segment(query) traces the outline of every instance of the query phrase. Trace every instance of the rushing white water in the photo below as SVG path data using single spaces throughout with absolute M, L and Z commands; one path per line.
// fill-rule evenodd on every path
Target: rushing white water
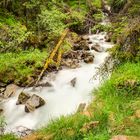
M 105 42 L 105 33 L 98 33 L 100 34 L 90 35 L 89 37 L 93 44 L 97 43 L 105 50 L 102 52 L 97 52 L 92 50 L 91 52 L 93 53 L 95 57 L 94 62 L 93 64 L 88 64 L 82 63 L 80 68 L 72 69 L 65 69 L 61 70 L 57 73 L 52 73 L 51 76 L 45 77 L 44 77 L 43 81 L 47 81 L 51 82 L 53 86 L 51 87 L 43 87 L 41 88 L 39 87 L 34 91 L 30 88 L 25 89 L 25 92 L 27 92 L 31 94 L 37 94 L 41 97 L 46 101 L 45 105 L 35 110 L 34 112 L 30 113 L 25 113 L 24 109 L 25 105 L 16 105 L 16 103 L 18 95 L 22 89 L 21 89 L 17 92 L 16 96 L 9 98 L 4 104 L 4 116 L 6 117 L 7 127 L 7 131 L 11 131 L 17 127 L 19 126 L 23 126 L 32 129 L 36 129 L 42 126 L 47 124 L 50 120 L 60 117 L 62 115 L 66 115 L 74 113 L 77 109 L 80 103 L 84 103 L 89 104 L 93 96 L 92 95 L 92 90 L 96 88 L 100 85 L 99 75 L 97 75 L 97 71 L 100 66 L 104 63 L 105 63 L 105 58 L 109 56 L 108 52 L 106 52 L 106 49 L 112 47 L 112 44 L 110 43 Z M 70 81 L 75 77 L 77 78 L 76 84 L 75 88 L 71 86 Z M 94 74 L 95 76 L 96 74 L 96 79 L 92 78 Z

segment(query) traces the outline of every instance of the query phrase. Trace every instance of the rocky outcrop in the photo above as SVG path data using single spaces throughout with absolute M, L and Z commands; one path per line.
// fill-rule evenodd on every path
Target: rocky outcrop
M 23 92 L 21 92 L 18 97 L 18 99 L 16 103 L 16 105 L 23 104 L 27 103 L 26 102 L 30 97 L 31 96 L 27 93 Z
M 70 82 L 73 88 L 74 87 L 75 87 L 77 79 L 76 77 L 74 78 L 73 78 Z
M 45 103 L 45 102 L 42 98 L 37 95 L 33 94 L 31 97 L 31 98 L 28 99 L 25 105 L 25 112 L 26 112 L 29 113 L 27 112 L 32 112 L 36 109 L 44 105 Z
M 4 98 L 8 98 L 15 94 L 17 90 L 18 86 L 15 85 L 15 84 L 11 84 L 7 86 L 5 91 L 4 92 L 4 96 L 3 94 Z
M 81 40 L 81 41 L 74 44 L 73 49 L 74 50 L 89 50 L 89 46 L 87 42 L 85 40 Z
M 76 68 L 80 66 L 79 63 L 80 62 L 84 60 L 85 63 L 92 63 L 94 59 L 94 55 L 87 51 L 80 50 L 82 51 L 78 50 L 80 51 L 70 51 L 64 54 L 63 57 L 61 64 L 62 66 L 66 66 L 70 68 Z
M 89 50 L 89 36 L 87 35 L 83 35 L 85 36 L 81 36 L 81 38 L 75 42 L 73 46 L 73 50 L 76 50 L 74 51 L 79 50 Z

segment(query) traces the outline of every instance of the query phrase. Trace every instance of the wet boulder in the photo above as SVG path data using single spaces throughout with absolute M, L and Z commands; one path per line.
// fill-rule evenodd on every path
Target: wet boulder
M 23 92 L 21 92 L 18 97 L 18 99 L 16 103 L 16 105 L 23 104 L 27 103 L 26 102 L 30 97 L 31 96 L 27 93 Z
M 90 64 L 88 63 L 93 63 L 94 59 L 94 57 L 93 56 L 89 56 L 85 58 L 84 61 L 84 62 Z
M 5 91 L 4 92 L 4 98 L 8 98 L 15 94 L 18 88 L 18 86 L 14 84 L 11 84 L 7 86 Z
M 76 77 L 74 78 L 73 78 L 70 82 L 73 88 L 74 87 L 75 87 L 77 79 Z
M 34 110 L 44 105 L 45 103 L 44 99 L 43 99 L 39 96 L 34 94 L 31 96 L 32 97 L 28 99 L 25 105 L 25 112 L 28 112 L 26 113 L 31 112 L 36 111 Z
M 102 52 L 103 50 L 103 48 L 98 44 L 96 44 L 92 46 L 91 45 L 91 49 L 97 51 L 98 52 Z

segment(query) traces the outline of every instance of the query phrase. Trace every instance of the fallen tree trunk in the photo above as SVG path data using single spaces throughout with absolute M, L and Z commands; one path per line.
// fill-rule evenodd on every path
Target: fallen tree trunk
M 63 31 L 65 32 L 63 32 L 59 41 L 56 46 L 51 53 L 48 59 L 47 59 L 42 71 L 41 72 L 34 86 L 36 86 L 40 80 L 43 75 L 45 71 L 48 67 L 51 61 L 54 57 L 58 50 L 59 50 L 58 55 L 58 61 L 62 60 L 61 59 L 60 56 L 61 58 L 61 52 L 60 47 L 64 40 L 69 30 L 67 29 L 65 30 Z M 58 63 L 59 65 L 59 62 Z

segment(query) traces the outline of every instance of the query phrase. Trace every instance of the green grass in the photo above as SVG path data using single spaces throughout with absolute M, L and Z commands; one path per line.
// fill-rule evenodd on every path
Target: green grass
M 38 50 L 33 50 L 35 51 L 24 51 L 16 53 L 1 53 L 0 56 L 0 80 L 6 83 L 10 82 L 11 81 L 17 84 L 20 84 L 27 81 L 28 79 L 28 77 L 34 77 L 37 71 L 37 69 L 41 69 L 43 67 L 46 57 L 47 59 L 48 53 L 46 51 L 42 51 L 42 52 Z
M 62 117 L 59 119 L 51 123 L 46 127 L 42 128 L 38 133 L 40 133 L 45 136 L 48 135 L 53 134 L 53 139 L 56 140 L 82 140 L 80 139 L 89 140 L 107 140 L 111 138 L 111 137 L 115 135 L 120 134 L 135 136 L 140 136 L 140 118 L 137 118 L 135 115 L 136 110 L 140 109 L 140 72 L 139 74 L 140 68 L 140 63 L 125 63 L 120 66 L 115 70 L 114 71 L 110 79 L 103 84 L 97 91 L 94 91 L 94 96 L 95 94 L 96 98 L 91 104 L 88 109 L 91 113 L 91 117 L 86 116 L 80 113 L 66 117 Z M 86 122 L 87 123 L 93 121 L 99 121 L 99 124 L 97 126 L 86 129 L 82 131 L 83 126 Z
M 5 134 L 7 135 L 0 136 L 0 139 L 3 140 L 17 140 L 19 139 L 14 136 L 15 135 L 9 134 Z

